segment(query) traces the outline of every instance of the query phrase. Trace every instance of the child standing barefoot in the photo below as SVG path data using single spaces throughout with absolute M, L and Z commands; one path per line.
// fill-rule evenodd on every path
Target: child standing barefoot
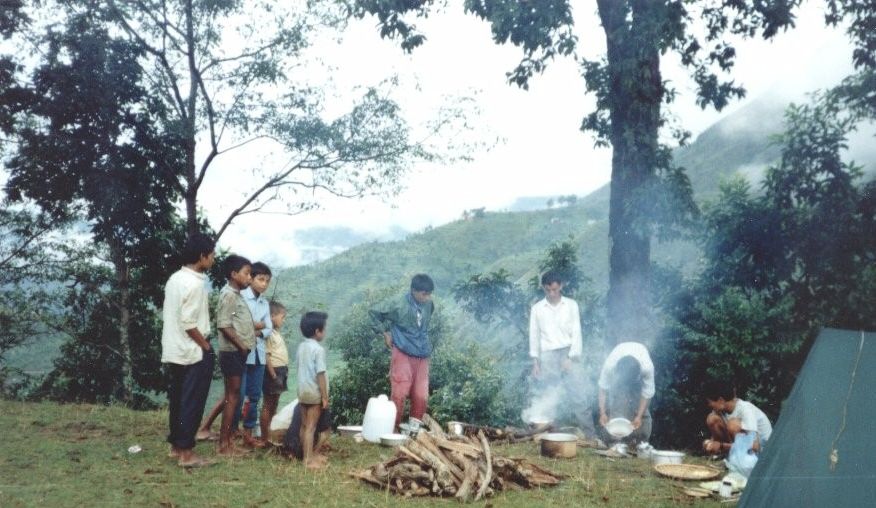
M 268 441 L 271 421 L 276 413 L 280 395 L 287 390 L 288 368 L 288 350 L 284 339 L 279 331 L 286 317 L 286 308 L 278 302 L 270 301 L 270 317 L 273 327 L 271 335 L 266 340 L 266 362 L 267 374 L 264 378 L 263 391 L 264 402 L 260 417 L 261 439 Z
M 324 433 L 329 429 L 324 429 L 328 420 L 328 382 L 326 374 L 325 349 L 319 344 L 325 337 L 327 314 L 322 312 L 307 312 L 302 318 L 300 327 L 305 339 L 299 346 L 297 352 L 299 407 L 301 411 L 301 425 L 299 437 L 302 449 L 302 458 L 306 467 L 312 469 L 325 467 L 327 461 L 326 457 L 317 453 L 315 440 L 317 432 Z

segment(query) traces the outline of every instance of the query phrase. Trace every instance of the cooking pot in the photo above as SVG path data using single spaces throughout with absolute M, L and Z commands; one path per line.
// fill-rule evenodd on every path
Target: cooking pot
M 554 458 L 575 458 L 577 451 L 577 438 L 574 434 L 556 433 L 548 433 L 541 436 L 541 455 Z
M 531 430 L 547 429 L 551 426 L 552 422 L 550 419 L 544 418 L 533 418 L 526 421 Z
M 447 422 L 448 432 L 450 435 L 459 436 L 463 436 L 464 432 L 464 426 L 462 422 L 454 421 Z
M 381 445 L 391 447 L 399 446 L 405 444 L 409 437 L 402 434 L 392 433 L 387 433 L 389 434 L 384 434 L 379 437 L 379 441 Z
M 654 465 L 669 464 L 681 464 L 685 454 L 683 452 L 664 450 L 651 450 L 650 455 L 652 461 Z
M 353 436 L 362 432 L 363 428 L 362 426 L 338 426 L 337 429 L 338 433 L 343 436 Z

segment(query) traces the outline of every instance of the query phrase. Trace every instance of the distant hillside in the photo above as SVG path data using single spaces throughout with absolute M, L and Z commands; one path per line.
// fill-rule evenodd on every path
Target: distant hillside
M 322 307 L 336 318 L 331 322 L 337 325 L 348 307 L 359 300 L 367 291 L 395 284 L 403 286 L 413 273 L 424 272 L 432 275 L 438 287 L 435 297 L 444 304 L 453 307 L 449 291 L 452 285 L 474 274 L 505 268 L 521 281 L 536 274 L 536 263 L 551 243 L 572 237 L 580 247 L 579 256 L 583 269 L 600 291 L 607 287 L 608 261 L 608 206 L 609 190 L 607 185 L 571 205 L 559 208 L 486 213 L 481 217 L 457 221 L 409 235 L 405 239 L 391 242 L 372 242 L 356 246 L 327 260 L 286 270 L 278 276 L 282 280 L 278 295 L 294 309 Z M 698 200 L 709 199 L 716 195 L 720 181 L 737 172 L 755 180 L 765 167 L 779 156 L 779 148 L 771 144 L 771 136 L 781 131 L 783 104 L 763 100 L 756 101 L 712 126 L 689 145 L 676 151 L 676 162 L 687 168 Z M 698 253 L 692 244 L 675 243 L 655 246 L 653 258 L 656 262 L 692 270 Z M 520 208 L 532 207 L 536 202 L 546 203 L 547 197 L 519 201 Z
M 607 185 L 584 197 L 579 197 L 573 206 L 546 209 L 547 196 L 522 199 L 517 203 L 520 208 L 541 208 L 527 211 L 487 212 L 480 216 L 413 233 L 395 230 L 390 233 L 394 241 L 368 241 L 368 237 L 343 228 L 328 228 L 303 233 L 299 240 L 311 248 L 311 259 L 322 259 L 311 264 L 278 271 L 275 275 L 276 297 L 285 303 L 294 315 L 299 309 L 322 308 L 331 313 L 330 328 L 339 325 L 351 305 L 361 300 L 367 292 L 391 285 L 404 286 L 415 272 L 428 272 L 434 277 L 438 286 L 436 300 L 455 315 L 456 311 L 448 288 L 471 275 L 505 268 L 523 282 L 536 274 L 536 264 L 551 243 L 572 237 L 578 244 L 582 268 L 600 292 L 608 287 L 608 211 L 609 189 Z M 777 159 L 780 150 L 771 141 L 771 137 L 781 131 L 784 104 L 767 98 L 753 103 L 714 124 L 689 145 L 676 151 L 674 160 L 687 169 L 698 201 L 715 198 L 721 180 L 738 173 L 757 181 L 766 166 Z M 36 372 L 51 368 L 51 362 L 58 353 L 58 342 L 43 341 L 11 352 L 8 364 Z M 681 268 L 688 272 L 695 269 L 698 253 L 695 246 L 679 242 L 666 245 L 654 245 L 653 258 L 657 263 Z M 862 148 L 853 151 L 857 162 L 871 172 L 876 168 L 876 152 L 872 149 L 871 138 L 864 135 Z M 291 338 L 297 335 L 297 320 L 292 319 L 284 330 Z M 351 248 L 329 258 L 338 245 Z

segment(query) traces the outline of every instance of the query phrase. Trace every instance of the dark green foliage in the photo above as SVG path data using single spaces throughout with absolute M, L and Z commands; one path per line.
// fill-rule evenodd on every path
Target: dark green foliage
M 77 246 L 65 240 L 59 230 L 64 232 L 63 225 L 43 214 L 37 214 L 23 208 L 4 203 L 4 208 L 0 210 L 0 394 L 17 397 L 26 393 L 32 381 L 33 374 L 7 364 L 7 355 L 20 347 L 34 347 L 54 333 L 54 329 L 64 310 L 57 302 L 67 263 L 80 255 L 74 251 Z
M 32 202 L 56 220 L 83 220 L 96 244 L 79 260 L 69 263 L 62 279 L 70 289 L 64 299 L 69 315 L 58 331 L 72 337 L 56 363 L 50 391 L 78 400 L 106 400 L 118 398 L 130 402 L 136 388 L 154 390 L 163 388 L 160 371 L 155 310 L 160 304 L 163 284 L 172 269 L 172 254 L 182 242 L 182 229 L 175 216 L 174 203 L 179 195 L 174 173 L 162 162 L 179 159 L 175 144 L 156 129 L 165 113 L 159 104 L 150 101 L 141 85 L 140 50 L 128 42 L 111 37 L 98 12 L 70 10 L 63 29 L 51 29 L 45 34 L 46 55 L 33 74 L 33 91 L 39 98 L 27 112 L 28 120 L 16 133 L 19 144 L 8 165 L 10 173 L 5 190 L 11 200 Z
M 876 320 L 872 311 L 876 290 L 873 265 L 876 258 L 874 184 L 860 184 L 860 169 L 839 157 L 854 121 L 828 96 L 816 96 L 811 104 L 789 108 L 786 117 L 787 131 L 782 137 L 782 159 L 768 170 L 760 194 L 753 194 L 746 183 L 734 180 L 723 186 L 719 200 L 705 209 L 701 240 L 706 258 L 702 275 L 685 285 L 677 283 L 665 303 L 672 320 L 655 354 L 660 386 L 655 411 L 662 441 L 696 447 L 704 431 L 705 405 L 697 388 L 710 379 L 726 379 L 735 382 L 739 396 L 760 406 L 774 421 L 813 339 L 822 326 L 871 330 L 876 329 Z
M 464 311 L 472 315 L 478 322 L 489 325 L 499 322 L 512 328 L 522 336 L 528 334 L 528 325 L 527 316 L 530 297 L 529 292 L 521 289 L 510 279 L 510 273 L 503 268 L 495 272 L 487 274 L 475 274 L 466 281 L 462 281 L 453 286 L 452 293 L 457 302 Z M 522 344 L 514 350 L 526 347 Z

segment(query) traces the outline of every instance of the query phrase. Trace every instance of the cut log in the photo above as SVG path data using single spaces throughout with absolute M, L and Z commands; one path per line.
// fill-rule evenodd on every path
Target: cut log
M 424 459 L 428 465 L 434 469 L 436 473 L 436 482 L 442 490 L 453 484 L 455 480 L 454 476 L 450 471 L 447 465 L 426 448 L 416 441 L 409 441 L 408 446 L 409 449 Z
M 443 429 L 440 423 L 435 420 L 428 414 L 423 414 L 422 421 L 429 427 L 429 431 L 434 434 L 443 438 L 446 438 L 446 434 Z
M 428 464 L 425 460 L 410 450 L 410 449 L 403 445 L 399 445 L 398 449 L 401 453 L 407 456 L 417 462 L 421 464 Z
M 440 438 L 434 438 L 426 433 L 419 433 L 416 439 L 417 442 L 425 447 L 431 452 L 440 460 L 445 463 L 450 471 L 460 484 L 463 480 L 464 476 L 463 471 L 442 452 L 437 445 L 436 440 L 437 439 L 444 441 Z
M 492 479 L 492 462 L 490 446 L 483 432 L 479 432 L 478 435 L 482 445 L 485 456 L 486 468 L 486 472 L 483 478 L 482 478 L 480 487 L 475 497 L 475 501 L 481 499 L 486 492 Z
M 459 500 L 463 502 L 467 502 L 471 496 L 473 487 L 478 477 L 478 468 L 473 462 L 468 462 L 464 471 L 464 479 L 456 495 Z
M 461 453 L 467 457 L 473 459 L 477 459 L 482 453 L 481 448 L 472 444 L 467 441 L 462 441 L 445 440 L 437 442 L 439 447 L 445 450 Z

